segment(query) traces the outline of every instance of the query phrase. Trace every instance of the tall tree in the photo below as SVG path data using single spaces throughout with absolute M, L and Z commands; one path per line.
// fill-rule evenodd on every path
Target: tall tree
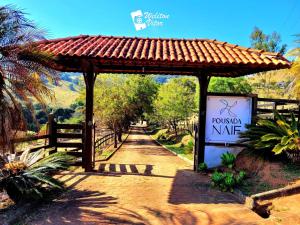
M 153 113 L 153 102 L 156 97 L 158 89 L 158 85 L 153 78 L 154 77 L 149 76 L 139 75 L 130 75 L 126 80 L 126 84 L 125 88 L 130 91 L 128 91 L 130 104 L 134 113 L 136 118 L 141 117 L 145 117 L 148 113 L 148 115 Z
M 234 93 L 247 94 L 252 92 L 252 88 L 248 81 L 247 82 L 247 78 L 242 77 L 234 78 L 226 78 L 216 77 L 212 77 L 210 82 L 209 85 L 209 89 L 208 87 L 209 92 L 229 93 Z
M 175 131 L 176 137 L 177 135 L 178 122 L 189 118 L 192 114 L 195 107 L 195 99 L 196 85 L 193 79 L 186 78 L 175 78 L 171 79 L 160 87 L 157 98 L 154 103 L 155 111 L 156 118 L 160 123 L 167 124 Z
M 277 52 L 281 54 L 283 54 L 286 52 L 287 46 L 286 44 L 281 44 L 282 40 L 280 34 L 275 31 L 273 33 L 269 34 L 265 34 L 262 30 L 255 26 L 250 36 L 251 46 L 253 48 L 270 52 Z M 261 72 L 256 75 L 260 77 L 260 81 L 262 84 L 263 96 L 261 97 L 270 97 L 270 92 L 272 88 L 271 82 L 272 74 L 273 73 L 267 72 Z
M 281 44 L 281 38 L 280 34 L 275 31 L 273 33 L 269 34 L 265 34 L 262 30 L 255 26 L 250 36 L 251 43 L 251 47 L 254 48 L 267 51 L 270 52 L 277 52 L 281 54 L 285 54 L 287 47 L 287 45 L 285 44 Z
M 151 106 L 157 91 L 157 85 L 151 77 L 145 77 L 138 75 L 123 75 L 103 74 L 98 76 L 95 85 L 95 116 L 99 123 L 107 126 L 117 134 L 119 139 L 122 137 L 122 132 L 128 128 L 131 122 L 132 122 L 143 115 L 143 113 L 149 113 L 153 110 Z
M 289 56 L 295 57 L 294 61 L 292 65 L 291 72 L 295 75 L 294 86 L 295 93 L 298 99 L 300 99 L 300 34 L 298 34 L 294 36 L 296 36 L 297 40 L 295 40 L 295 42 L 297 45 L 297 47 L 296 47 L 290 51 L 288 53 Z
M 45 98 L 54 96 L 41 79 L 48 79 L 50 80 L 57 79 L 57 75 L 50 69 L 44 66 L 51 58 L 51 56 L 33 50 L 32 42 L 38 40 L 42 39 L 42 33 L 37 29 L 33 23 L 25 18 L 24 13 L 9 6 L 2 6 L 0 9 L 0 110 L 0 148 L 4 149 L 10 142 L 17 130 L 25 129 L 25 125 L 22 113 L 22 104 L 33 111 L 32 98 L 43 104 L 45 103 Z

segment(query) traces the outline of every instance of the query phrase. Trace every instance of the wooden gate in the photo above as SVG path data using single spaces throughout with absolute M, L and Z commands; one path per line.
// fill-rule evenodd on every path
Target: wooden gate
M 29 146 L 30 152 L 34 152 L 43 149 L 48 150 L 50 155 L 58 151 L 65 151 L 69 154 L 78 158 L 75 164 L 79 166 L 83 166 L 84 138 L 84 123 L 78 124 L 60 124 L 55 121 L 53 115 L 49 115 L 47 134 L 43 135 L 22 138 L 14 139 L 12 143 L 11 153 L 21 154 L 24 150 L 17 150 L 15 144 L 25 143 Z M 33 143 L 41 140 L 45 141 L 42 143 Z

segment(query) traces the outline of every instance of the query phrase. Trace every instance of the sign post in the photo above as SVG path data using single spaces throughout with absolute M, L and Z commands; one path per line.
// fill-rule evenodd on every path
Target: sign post
M 251 123 L 253 106 L 252 101 L 252 97 L 245 95 L 234 95 L 212 94 L 208 94 L 207 98 L 206 119 L 205 138 L 205 142 L 207 145 L 205 148 L 205 158 L 204 160 L 208 167 L 213 167 L 221 165 L 221 155 L 226 152 L 237 154 L 241 151 L 241 148 L 233 147 L 226 147 L 230 144 L 236 144 L 239 139 L 239 133 L 246 130 L 245 125 Z

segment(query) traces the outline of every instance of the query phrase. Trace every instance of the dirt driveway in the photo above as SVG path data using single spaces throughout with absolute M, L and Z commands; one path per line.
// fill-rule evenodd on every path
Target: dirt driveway
M 61 175 L 61 179 L 66 181 L 73 189 L 55 202 L 42 208 L 33 217 L 27 218 L 28 224 L 51 224 L 55 225 L 66 224 L 163 224 L 169 225 L 176 224 L 188 225 L 193 224 L 240 224 L 265 224 L 266 221 L 238 202 L 233 194 L 220 192 L 209 187 L 209 181 L 207 177 L 194 173 L 189 164 L 158 145 L 140 129 L 134 129 L 120 150 L 108 162 L 98 162 L 96 166 L 97 172 L 93 173 L 69 173 Z

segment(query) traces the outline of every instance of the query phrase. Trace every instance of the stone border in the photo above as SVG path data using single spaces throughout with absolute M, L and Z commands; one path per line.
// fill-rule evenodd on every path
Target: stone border
M 153 136 L 148 134 L 154 141 L 162 147 L 167 150 L 173 154 L 177 156 L 183 160 L 187 162 L 192 165 L 193 165 L 194 162 L 193 161 L 188 159 L 173 151 L 169 149 L 161 143 L 152 137 Z
M 270 200 L 275 198 L 289 196 L 291 195 L 300 193 L 300 184 L 295 184 L 297 185 L 288 186 L 281 188 L 275 189 L 268 191 L 256 194 L 250 196 L 246 196 L 242 194 L 244 199 L 245 205 L 250 209 L 254 209 L 257 205 L 257 201 Z M 241 193 L 239 190 L 237 191 Z

